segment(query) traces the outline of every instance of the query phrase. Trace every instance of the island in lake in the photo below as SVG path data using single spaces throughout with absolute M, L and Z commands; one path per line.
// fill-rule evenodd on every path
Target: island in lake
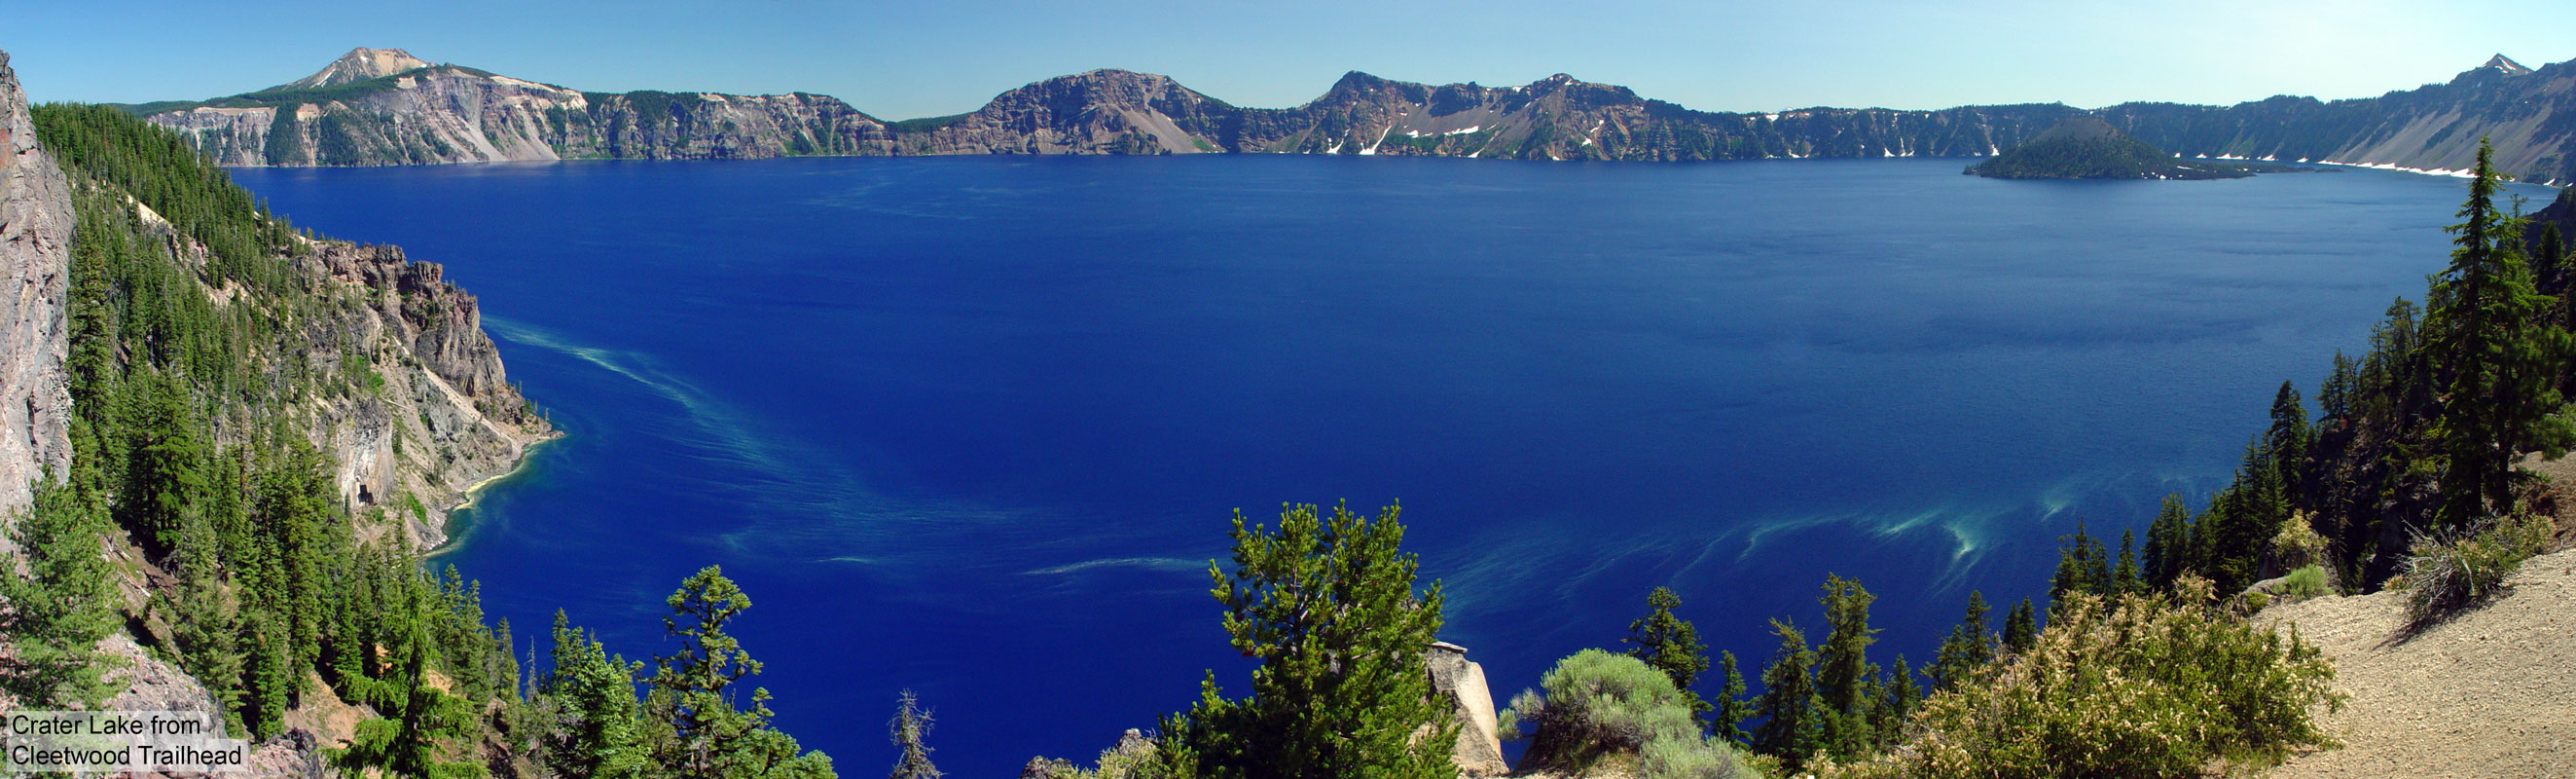
M 2130 179 L 2197 180 L 2241 178 L 2264 172 L 2282 172 L 2305 169 L 2276 164 L 2182 159 L 2124 132 L 2095 116 L 2079 116 L 2065 119 L 2023 143 L 1967 168 L 1964 173 L 1991 178 L 2018 179 Z

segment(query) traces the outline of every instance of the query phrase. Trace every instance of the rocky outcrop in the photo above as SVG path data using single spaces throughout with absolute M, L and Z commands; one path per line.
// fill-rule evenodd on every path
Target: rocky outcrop
M 1497 717 L 1481 665 L 1466 660 L 1467 648 L 1439 641 L 1425 651 L 1424 662 L 1435 697 L 1445 697 L 1456 706 L 1454 714 L 1461 731 L 1453 751 L 1453 759 L 1464 777 L 1497 776 L 1510 771 L 1501 750 Z
M 68 474 L 70 451 L 67 428 L 71 403 L 63 367 L 67 349 L 65 323 L 68 256 L 75 219 L 64 174 L 39 143 L 24 96 L 5 52 L 0 52 L 0 288 L 0 386 L 0 515 L 30 505 L 30 484 L 49 470 L 58 477 Z
M 341 492 L 353 512 L 380 506 L 404 523 L 415 548 L 431 549 L 445 542 L 445 513 L 464 502 L 473 488 L 516 467 L 528 446 L 555 434 L 507 379 L 496 347 L 481 327 L 476 298 L 443 280 L 441 265 L 407 260 L 399 247 L 326 242 L 315 245 L 297 264 L 312 277 L 339 285 L 340 296 L 361 304 L 317 325 L 309 341 L 318 352 L 307 360 L 345 360 L 336 343 L 359 344 L 373 390 L 323 401 L 315 444 L 336 455 Z

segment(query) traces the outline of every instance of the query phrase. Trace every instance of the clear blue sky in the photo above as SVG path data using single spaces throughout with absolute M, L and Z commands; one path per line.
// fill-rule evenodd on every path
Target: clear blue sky
M 1651 1 L 1400 3 L 1381 0 L 1004 2 L 988 0 L 834 3 L 805 0 L 537 0 L 533 2 L 135 2 L 127 0 L 9 0 L 0 40 L 34 99 L 110 102 L 205 98 L 248 91 L 304 76 L 353 46 L 402 47 L 421 57 L 592 91 L 650 89 L 760 93 L 803 91 L 832 94 L 885 119 L 971 111 L 999 92 L 1046 77 L 1107 66 L 1162 73 L 1235 105 L 1278 107 L 1305 103 L 1350 69 L 1408 81 L 1521 84 L 1561 71 L 1704 110 L 1769 110 L 1820 105 L 1934 108 L 1973 103 L 2060 102 L 2087 108 L 2136 99 L 2226 104 L 2281 94 L 2358 98 L 2446 79 L 2500 51 L 2531 66 L 2576 58 L 2576 15 L 2540 2 L 1856 2 L 1828 3 Z

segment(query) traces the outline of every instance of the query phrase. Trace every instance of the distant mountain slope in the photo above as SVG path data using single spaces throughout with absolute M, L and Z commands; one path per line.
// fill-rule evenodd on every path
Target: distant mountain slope
M 278 91 L 321 88 L 390 76 L 416 69 L 428 67 L 432 64 L 419 59 L 400 49 L 377 49 L 360 47 L 352 50 L 314 74 L 264 91 Z
M 1967 168 L 1966 173 L 1993 178 L 2022 179 L 2203 179 L 2238 178 L 2253 175 L 2235 167 L 2186 164 L 2090 115 L 2070 118 L 1999 155 Z
M 1179 153 L 1202 152 L 1426 155 L 1524 159 L 1702 160 L 1776 157 L 1986 155 L 2077 111 L 2060 105 L 1977 107 L 1933 111 L 1814 109 L 1773 114 L 1704 113 L 1640 97 L 1623 87 L 1584 82 L 1561 74 L 1521 87 L 1486 87 L 1473 84 L 1430 86 L 1350 72 L 1314 102 L 1287 109 L 1239 108 L 1178 85 L 1166 76 L 1101 69 L 1033 84 L 1005 93 L 979 112 L 910 128 L 898 122 L 898 153 Z
M 417 60 L 397 50 L 358 49 L 310 77 L 277 88 L 207 101 L 128 106 L 154 123 L 175 129 L 223 165 L 391 165 L 597 157 L 658 158 L 761 158 L 800 154 L 888 153 L 892 139 L 884 124 L 831 97 L 806 94 L 757 96 L 665 92 L 588 93 L 453 65 L 426 65 L 383 75 L 368 74 Z
M 227 165 L 380 165 L 583 157 L 748 158 L 812 154 L 1076 154 L 1237 152 L 1425 155 L 1521 159 L 1679 160 L 1996 154 L 2081 111 L 2053 103 L 1926 110 L 1813 108 L 1765 113 L 1703 112 L 1560 74 L 1523 86 L 1427 85 L 1350 72 L 1314 101 L 1288 109 L 1241 108 L 1188 88 L 1165 76 L 1110 69 L 1054 78 L 1010 90 L 969 114 L 887 123 L 828 96 L 644 92 L 588 93 L 453 65 L 429 65 L 398 49 L 357 49 L 307 78 L 267 90 L 208 101 L 151 103 L 126 108 L 177 130 Z M 2479 137 L 2494 137 L 2499 167 L 2532 182 L 2576 183 L 2576 62 L 2530 69 L 2500 55 L 2448 82 L 2374 98 L 2328 102 L 2287 96 L 2226 107 L 2134 102 L 2092 112 L 2141 141 L 2187 156 L 2264 158 L 2449 170 L 2468 168 Z
M 2372 98 L 2330 101 L 2285 96 L 2224 107 L 2130 102 L 2099 111 L 2112 124 L 2148 143 L 2188 156 L 2218 156 L 2390 166 L 2423 170 L 2461 171 L 2473 167 L 2480 138 L 2493 138 L 2497 168 L 2531 183 L 2576 184 L 2576 63 L 2559 63 L 2532 70 L 2500 55 L 2448 81 Z

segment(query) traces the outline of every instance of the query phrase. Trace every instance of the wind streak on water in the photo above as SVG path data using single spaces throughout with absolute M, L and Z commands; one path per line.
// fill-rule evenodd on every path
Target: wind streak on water
M 744 414 L 656 364 L 649 355 L 571 343 L 563 335 L 510 319 L 486 317 L 486 324 L 502 341 L 558 352 L 628 380 L 677 406 L 698 435 L 669 439 L 692 446 L 717 468 L 752 479 L 701 482 L 702 487 L 725 491 L 735 504 L 763 508 L 743 515 L 750 522 L 711 536 L 734 556 L 748 555 L 788 562 L 819 562 L 866 566 L 877 576 L 893 578 L 926 567 L 983 564 L 964 541 L 970 537 L 983 541 L 1031 524 L 1028 517 L 954 502 L 893 498 L 870 490 L 858 475 L 837 464 L 837 457 L 786 437 L 762 434 Z M 1159 559 L 1137 558 L 1072 563 L 1031 573 L 1068 573 L 1106 565 L 1170 569 Z M 795 521 L 804 517 L 829 517 L 834 521 L 821 523 Z

